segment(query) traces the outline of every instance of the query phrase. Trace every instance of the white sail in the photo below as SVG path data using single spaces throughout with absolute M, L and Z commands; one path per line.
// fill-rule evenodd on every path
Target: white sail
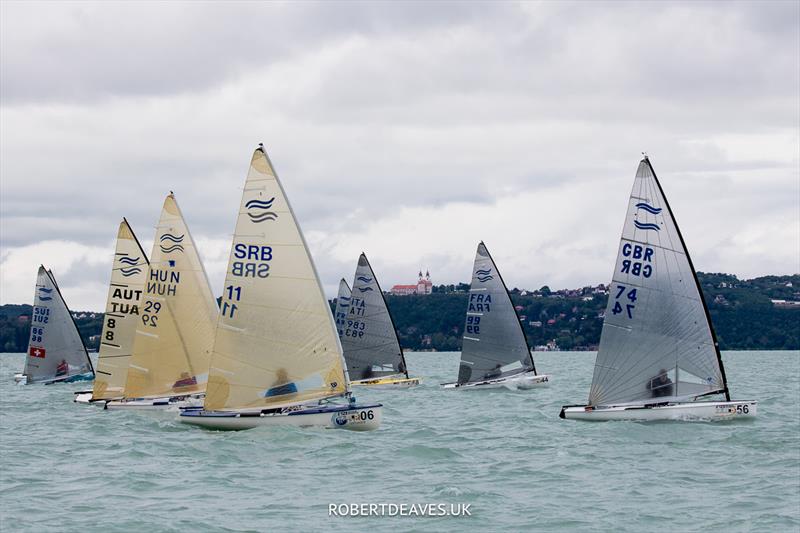
M 36 382 L 60 379 L 93 371 L 92 364 L 74 321 L 54 279 L 44 266 L 39 266 L 31 320 L 31 328 L 27 355 L 23 372 L 29 382 Z
M 478 246 L 475 257 L 463 338 L 461 359 L 458 382 L 463 383 L 494 379 L 532 370 L 534 366 L 529 347 L 521 325 L 506 287 L 498 270 L 485 245 L 481 242 Z
M 195 244 L 173 194 L 169 194 L 165 199 L 156 234 L 139 311 L 140 315 L 125 387 L 125 398 L 136 398 L 172 396 L 205 391 L 218 308 Z
M 119 226 L 99 350 L 98 360 L 92 398 L 96 400 L 117 398 L 123 396 L 137 326 L 140 320 L 140 304 L 148 271 L 149 265 L 146 255 L 125 218 Z
M 307 245 L 279 180 L 263 148 L 259 146 L 252 156 L 237 220 L 223 293 L 205 405 L 206 410 L 239 410 L 271 408 L 342 395 L 348 392 L 341 349 L 332 315 Z
M 336 303 L 334 316 L 337 330 L 340 340 L 344 333 L 344 328 L 349 310 L 351 297 L 351 289 L 345 280 L 341 278 Z
M 658 401 L 688 398 L 727 390 L 716 341 L 689 256 L 669 206 L 649 161 L 646 157 L 639 164 L 630 199 L 611 285 L 589 399 L 589 405 L 608 405 L 618 403 Z
M 349 376 L 352 381 L 374 378 L 401 373 L 408 377 L 403 354 L 396 331 L 383 294 L 366 256 L 362 253 L 359 258 L 350 303 L 341 337 L 342 346 Z

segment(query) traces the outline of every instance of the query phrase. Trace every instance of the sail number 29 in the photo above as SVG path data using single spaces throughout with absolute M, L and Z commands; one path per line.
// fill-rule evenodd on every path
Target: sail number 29
M 617 285 L 617 293 L 615 297 L 615 302 L 611 312 L 615 315 L 617 315 L 625 311 L 626 315 L 629 319 L 633 319 L 633 312 L 635 308 L 635 303 L 637 299 L 637 288 L 632 288 L 625 294 L 627 287 L 622 285 Z M 631 302 L 629 303 L 625 302 L 625 298 Z M 621 303 L 620 298 L 623 298 Z

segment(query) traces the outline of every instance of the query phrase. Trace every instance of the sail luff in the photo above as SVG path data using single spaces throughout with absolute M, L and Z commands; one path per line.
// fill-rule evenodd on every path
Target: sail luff
M 408 369 L 404 355 L 404 351 L 400 342 L 399 337 L 394 319 L 388 308 L 388 304 L 386 297 L 374 272 L 368 259 L 362 251 L 362 253 L 369 269 L 375 279 L 375 283 L 383 301 L 383 305 L 389 318 L 391 326 L 391 330 L 394 335 L 394 339 L 399 350 L 399 351 L 403 372 L 406 378 L 410 378 L 408 371 Z
M 672 219 L 679 239 L 687 260 L 698 292 L 700 296 L 708 327 L 710 331 L 720 370 L 724 387 L 724 394 L 727 401 L 731 401 L 729 389 L 718 340 L 702 288 L 700 283 L 692 260 L 681 231 L 668 200 L 664 192 L 660 182 L 649 158 L 646 155 L 644 158 L 653 176 L 654 181 L 659 190 L 664 201 L 664 204 Z

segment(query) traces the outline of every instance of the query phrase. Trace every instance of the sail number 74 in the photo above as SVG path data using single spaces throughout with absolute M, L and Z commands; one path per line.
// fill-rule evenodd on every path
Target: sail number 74
M 626 292 L 627 287 L 622 285 L 617 285 L 617 292 L 615 298 L 615 303 L 612 309 L 612 312 L 615 316 L 626 311 L 627 318 L 632 319 L 633 317 L 633 312 L 635 308 L 635 303 L 637 299 L 637 289 L 633 288 Z M 627 298 L 632 303 L 626 303 L 623 299 Z M 622 303 L 620 300 L 622 297 Z M 623 308 L 623 302 L 625 305 Z

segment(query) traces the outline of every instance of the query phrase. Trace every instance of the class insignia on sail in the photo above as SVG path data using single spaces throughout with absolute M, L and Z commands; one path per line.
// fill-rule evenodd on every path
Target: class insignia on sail
M 537 374 L 527 339 L 505 284 L 485 244 L 481 241 L 477 248 L 469 294 L 459 370 L 456 382 L 442 385 L 448 389 L 471 389 L 504 388 L 529 389 L 549 382 L 549 376 Z
M 25 384 L 36 383 L 50 384 L 60 382 L 86 381 L 94 378 L 94 371 L 92 363 L 76 325 L 52 273 L 41 265 L 38 270 L 31 320 L 29 343 L 23 372 L 14 376 L 16 382 Z
M 380 423 L 381 404 L 359 405 L 352 396 L 334 320 L 306 242 L 280 182 L 263 148 L 259 145 L 252 156 L 237 217 L 211 359 L 207 393 L 202 409 L 185 409 L 180 416 L 181 422 L 216 429 L 247 429 L 264 425 L 291 425 L 366 430 L 376 429 Z
M 605 420 L 616 419 L 650 420 L 657 419 L 725 418 L 744 415 L 753 416 L 756 412 L 756 401 L 731 401 L 723 364 L 716 337 L 689 254 L 669 204 L 648 158 L 644 156 L 637 170 L 620 241 L 587 406 L 563 406 L 560 418 Z M 698 400 L 712 395 L 723 395 L 726 401 Z
M 342 294 L 343 287 L 340 282 L 340 296 L 337 300 L 337 325 L 349 376 L 353 386 L 365 386 L 387 388 L 407 388 L 419 384 L 419 378 L 413 378 L 409 376 L 403 351 L 383 293 L 366 255 L 362 253 L 359 258 L 353 285 L 352 293 L 346 296 Z M 338 299 L 342 300 L 343 306 L 339 306 Z

